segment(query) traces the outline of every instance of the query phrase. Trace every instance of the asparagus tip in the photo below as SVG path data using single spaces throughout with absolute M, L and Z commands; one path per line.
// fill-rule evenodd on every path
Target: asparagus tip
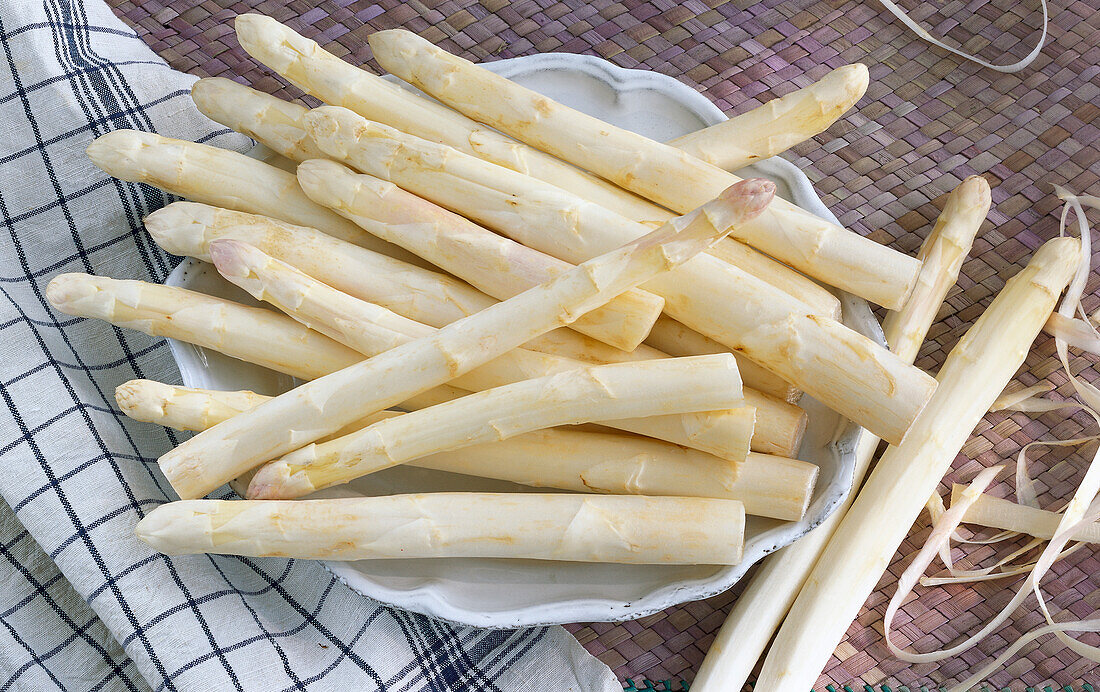
M 221 238 L 211 242 L 209 246 L 210 257 L 218 272 L 227 278 L 234 277 L 247 277 L 252 273 L 250 260 L 253 248 L 245 242 L 227 238 Z
M 157 396 L 157 390 L 168 389 L 166 385 L 152 380 L 140 379 L 134 379 L 126 382 L 115 388 L 115 400 L 121 411 L 131 418 L 139 421 L 150 422 L 164 418 L 164 404 L 167 399 L 163 396 Z
M 299 164 L 297 168 L 297 177 L 300 185 L 308 197 L 319 204 L 329 206 L 327 200 L 334 198 L 327 184 L 333 177 L 343 173 L 352 173 L 346 167 L 334 161 L 327 159 L 310 159 Z
M 248 484 L 245 498 L 251 500 L 265 500 L 282 499 L 279 490 L 281 476 L 285 476 L 285 464 L 274 462 L 263 467 L 257 472 Z
M 89 144 L 85 152 L 94 165 L 111 175 L 127 180 L 132 178 L 126 176 L 130 163 L 135 159 L 134 152 L 149 144 L 149 139 L 157 135 L 128 129 L 123 129 L 110 132 L 98 137 Z
M 66 273 L 54 277 L 46 287 L 46 297 L 51 306 L 65 313 L 70 313 L 71 306 L 85 298 L 98 292 L 89 275 L 80 273 Z

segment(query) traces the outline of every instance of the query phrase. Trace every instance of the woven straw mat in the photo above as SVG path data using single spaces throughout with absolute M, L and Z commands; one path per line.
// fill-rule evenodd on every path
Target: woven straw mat
M 962 61 L 917 39 L 872 0 L 822 2 L 769 0 L 723 4 L 711 0 L 566 2 L 486 0 L 234 2 L 230 0 L 108 0 L 176 69 L 204 76 L 234 76 L 262 90 L 292 99 L 300 95 L 242 52 L 231 29 L 234 15 L 254 10 L 282 20 L 344 59 L 376 69 L 365 37 L 376 30 L 403 26 L 475 62 L 555 50 L 598 55 L 624 67 L 660 71 L 699 89 L 729 114 L 742 112 L 823 76 L 831 68 L 858 61 L 869 65 L 872 83 L 860 105 L 827 132 L 785 154 L 809 175 L 825 202 L 848 228 L 914 254 L 951 189 L 968 175 L 983 174 L 993 187 L 993 209 L 917 363 L 932 372 L 997 291 L 1043 241 L 1057 235 L 1059 206 L 1048 183 L 1059 183 L 1079 193 L 1100 194 L 1100 14 L 1097 1 L 1053 0 L 1050 35 L 1039 59 L 1020 74 L 1006 76 Z M 593 653 L 642 690 L 648 679 L 656 689 L 686 689 L 739 590 L 621 624 L 575 624 L 568 629 Z M 1042 620 L 1033 598 L 997 634 L 966 655 L 936 664 L 908 665 L 892 657 L 882 642 L 881 621 L 894 581 L 928 534 L 928 516 L 922 516 L 876 591 L 841 643 L 818 685 L 935 687 L 955 680 Z M 1033 47 L 1041 20 L 1037 0 L 907 1 L 901 4 L 937 35 L 995 62 L 1016 61 Z M 897 616 L 898 642 L 920 652 L 941 648 L 978 628 L 1011 597 L 1005 581 L 979 586 L 920 589 Z M 1096 430 L 1089 417 L 1055 412 L 1037 418 L 1019 413 L 987 415 L 940 488 L 945 495 L 953 481 L 968 482 L 980 467 L 1013 460 L 1022 443 L 1049 436 L 1065 439 Z M 1040 639 L 989 681 L 995 689 L 1097 684 L 1100 671 L 1051 636 Z M 1078 619 L 1096 611 L 1100 600 L 1100 561 L 1093 550 L 1082 550 L 1056 564 L 1043 585 L 1057 619 Z M 1070 496 L 1093 449 L 1060 450 L 1041 455 L 1035 463 L 1040 501 L 1049 507 Z M 1026 386 L 1047 378 L 1061 397 L 1071 393 L 1049 338 L 1041 336 L 1017 379 Z M 1100 307 L 1099 282 L 1093 274 L 1085 307 L 1090 313 Z M 1087 378 L 1095 378 L 1092 359 L 1080 357 L 1071 364 Z M 1011 468 L 994 493 L 1011 494 Z

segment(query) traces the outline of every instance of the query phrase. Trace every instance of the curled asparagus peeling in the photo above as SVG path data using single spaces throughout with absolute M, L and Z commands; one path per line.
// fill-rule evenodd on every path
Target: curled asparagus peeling
M 1051 539 L 1056 533 L 1062 518 L 1060 513 L 1040 509 L 1017 503 L 1007 499 L 980 494 L 967 510 L 963 519 L 964 523 L 1005 530 L 1028 535 L 1042 539 Z M 1084 526 L 1072 535 L 1072 540 L 1093 543 L 1100 543 L 1100 524 L 1092 523 Z M 954 484 L 952 488 L 952 506 L 960 501 L 966 486 Z
M 304 385 L 195 436 L 159 459 L 160 467 L 182 498 L 200 497 L 242 473 L 329 434 L 360 417 L 396 404 L 412 395 L 455 378 L 545 332 L 565 324 L 657 274 L 682 264 L 729 231 L 730 227 L 760 212 L 774 194 L 774 184 L 752 179 L 725 192 L 722 197 L 636 241 L 582 264 L 549 282 L 451 324 L 432 335 L 392 349 L 384 353 Z
M 853 492 L 822 524 L 795 543 L 766 558 L 746 590 L 741 594 L 701 665 L 693 687 L 704 692 L 741 689 L 798 594 L 822 552 L 855 498 Z M 913 293 L 902 311 L 888 313 L 884 323 L 884 333 L 894 352 L 907 362 L 913 362 L 950 288 L 954 285 L 975 237 L 987 214 L 991 202 L 988 182 L 977 176 L 965 179 L 950 195 L 943 211 L 918 254 L 923 262 Z M 856 449 L 854 487 L 858 488 L 866 475 L 879 442 L 879 438 L 864 432 Z
M 224 239 L 213 242 L 210 251 L 215 264 L 224 277 L 260 300 L 266 301 L 300 322 L 367 356 L 373 356 L 396 346 L 434 334 L 436 329 L 410 320 L 336 290 L 240 241 Z M 649 416 L 642 418 L 617 416 L 610 426 L 699 449 L 733 461 L 743 461 L 754 433 L 756 409 L 744 400 L 738 376 L 737 385 L 726 388 L 724 405 L 702 411 Z M 520 348 L 503 354 L 451 381 L 451 385 L 476 392 L 547 375 L 562 374 L 584 367 L 584 363 Z M 804 430 L 805 416 L 801 409 L 753 395 L 753 399 L 773 418 L 762 427 L 764 433 L 756 444 L 762 451 L 792 456 Z
M 861 99 L 869 85 L 869 74 L 866 65 L 856 63 L 837 68 L 809 86 L 796 90 L 728 120 L 672 140 L 668 144 L 710 164 L 729 171 L 735 171 L 753 162 L 776 155 L 826 130 Z
M 249 499 L 292 499 L 431 454 L 510 438 L 528 432 L 563 425 L 721 409 L 730 406 L 730 391 L 736 392 L 740 382 L 731 354 L 717 355 L 585 367 L 490 389 L 463 398 L 379 422 L 329 442 L 309 445 L 261 467 L 247 489 Z
M 440 49 L 412 32 L 397 29 L 375 32 L 368 39 L 375 57 L 385 69 L 466 115 L 675 211 L 687 211 L 740 179 L 679 149 L 613 126 L 557 102 Z M 758 219 L 735 230 L 731 235 L 817 279 L 893 310 L 902 306 L 910 291 L 920 265 L 917 260 L 818 218 L 778 198 Z
M 494 557 L 646 564 L 736 564 L 741 558 L 744 522 L 743 506 L 737 501 L 694 498 L 477 493 L 435 493 L 327 500 L 265 501 L 194 500 L 168 503 L 153 510 L 135 528 L 138 537 L 158 551 L 168 554 L 210 553 L 343 560 L 446 557 Z
M 310 160 L 299 165 L 298 177 L 303 189 L 312 200 L 332 210 L 378 238 L 402 247 L 467 282 L 490 296 L 502 300 L 548 280 L 569 269 L 572 265 L 498 235 L 462 217 L 373 176 L 358 174 L 332 160 Z M 622 350 L 632 351 L 645 339 L 665 302 L 651 293 L 634 289 L 574 321 L 572 328 Z
M 346 107 L 366 118 L 431 141 L 443 143 L 471 155 L 543 181 L 634 220 L 657 226 L 669 220 L 674 214 L 615 185 L 562 163 L 559 159 L 503 135 L 429 99 L 424 98 L 350 64 L 323 50 L 319 45 L 269 17 L 247 14 L 238 16 L 235 23 L 239 41 L 248 53 L 289 81 L 328 104 Z M 834 316 L 840 305 L 836 298 L 803 275 L 729 237 L 712 248 L 738 263 L 738 267 L 800 299 L 821 315 Z M 262 123 L 246 114 L 236 117 L 231 114 L 218 121 L 236 129 L 236 122 L 250 128 L 250 135 L 291 158 L 301 153 L 292 143 L 301 135 L 288 136 L 284 119 L 276 118 L 270 128 L 262 128 Z M 256 92 L 257 104 L 243 110 L 263 110 L 266 96 Z M 279 109 L 295 109 L 303 116 L 306 108 L 290 104 Z
M 293 174 L 243 154 L 208 145 L 164 137 L 153 133 L 122 129 L 110 132 L 99 137 L 88 146 L 86 153 L 95 165 L 112 176 L 127 181 L 145 183 L 192 200 L 246 212 L 270 215 L 288 222 L 315 228 L 332 236 L 385 255 L 423 266 L 428 266 L 415 255 L 381 240 L 306 197 Z
M 506 440 L 431 455 L 408 462 L 411 466 L 509 481 L 530 486 L 584 492 L 721 498 L 742 501 L 748 514 L 795 521 L 804 515 L 812 494 L 818 471 L 815 465 L 801 461 L 751 452 L 743 462 L 732 462 L 698 451 L 637 436 L 567 428 L 553 428 L 520 435 Z M 116 398 L 122 411 L 131 418 L 183 430 L 201 431 L 272 398 L 247 392 L 227 392 L 180 387 L 147 380 L 132 380 L 116 389 Z M 380 412 L 348 427 L 346 433 L 383 419 L 392 412 Z
M 1059 238 L 1043 244 L 1026 267 L 1012 278 L 945 360 L 938 376 L 940 386 L 902 444 L 888 447 L 826 547 L 794 603 L 769 652 L 757 683 L 761 689 L 801 692 L 812 685 L 883 572 L 928 498 L 972 431 L 1022 363 L 1031 344 L 1052 311 L 1059 295 L 1069 282 L 1079 261 L 1080 243 L 1077 239 Z M 850 565 L 853 556 L 859 556 L 861 568 L 837 571 L 832 567 L 842 558 Z
M 693 329 L 746 356 L 817 398 L 820 402 L 890 441 L 900 441 L 933 389 L 936 381 L 918 369 L 905 364 L 884 348 L 835 321 L 810 313 L 804 304 L 768 284 L 709 255 L 702 255 L 678 270 L 655 277 L 643 287 L 665 298 L 667 314 Z M 645 227 L 536 180 L 451 149 L 366 120 L 344 108 L 324 107 L 312 110 L 305 118 L 311 134 L 322 150 L 364 172 L 387 179 L 525 244 L 568 261 L 581 261 L 642 235 Z

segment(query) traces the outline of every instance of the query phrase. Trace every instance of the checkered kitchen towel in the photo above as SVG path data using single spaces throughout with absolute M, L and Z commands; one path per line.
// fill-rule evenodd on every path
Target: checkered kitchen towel
M 56 274 L 72 271 L 162 281 L 174 262 L 154 247 L 141 229 L 141 217 L 169 201 L 159 190 L 115 181 L 91 166 L 82 152 L 93 138 L 115 128 L 133 128 L 243 150 L 252 142 L 215 126 L 194 111 L 187 94 L 192 78 L 172 71 L 97 0 L 0 0 L 0 349 L 0 592 L 0 690 L 346 690 L 621 690 L 606 666 L 590 656 L 561 627 L 496 632 L 459 628 L 382 606 L 349 591 L 318 564 L 301 561 L 210 556 L 167 558 L 149 550 L 132 535 L 137 520 L 172 495 L 154 459 L 180 441 L 178 434 L 126 420 L 114 406 L 113 388 L 136 376 L 179 382 L 165 341 L 52 312 L 45 302 L 43 287 Z

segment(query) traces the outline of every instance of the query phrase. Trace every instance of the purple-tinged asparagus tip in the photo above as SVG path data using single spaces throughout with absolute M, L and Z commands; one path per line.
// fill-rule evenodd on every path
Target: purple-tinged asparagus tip
M 212 241 L 209 246 L 209 252 L 212 262 L 220 273 L 228 279 L 235 277 L 249 277 L 252 264 L 249 260 L 252 253 L 256 251 L 254 247 L 244 242 L 233 239 L 223 238 Z
M 740 206 L 745 216 L 744 220 L 751 219 L 764 211 L 774 198 L 776 190 L 776 186 L 774 182 L 761 178 L 749 178 L 730 186 L 719 195 L 718 199 L 728 203 L 736 204 Z

